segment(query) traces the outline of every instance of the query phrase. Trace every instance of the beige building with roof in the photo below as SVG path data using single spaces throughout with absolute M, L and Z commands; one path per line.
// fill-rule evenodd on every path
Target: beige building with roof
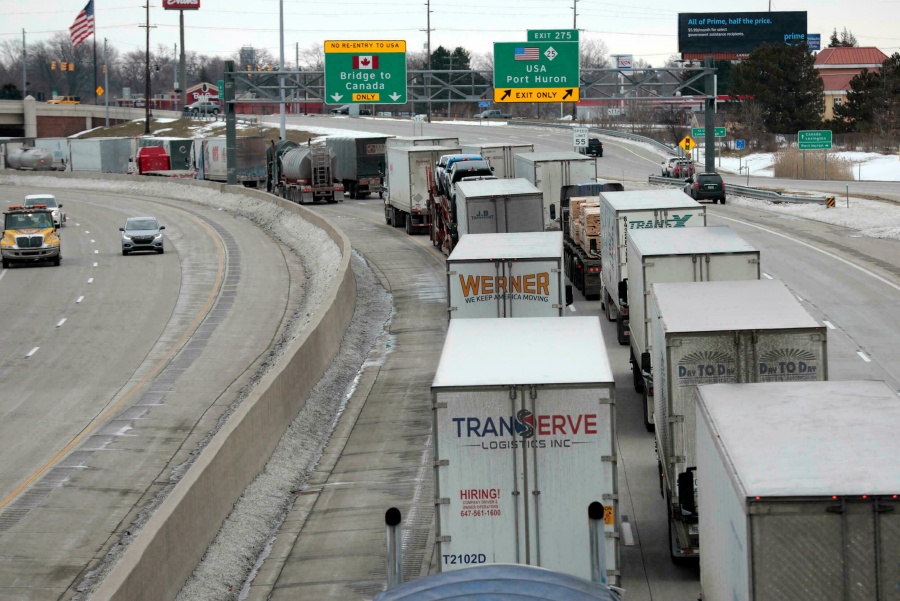
M 823 49 L 816 55 L 815 65 L 823 82 L 824 108 L 823 118 L 827 120 L 834 118 L 834 107 L 846 102 L 851 80 L 864 69 L 871 71 L 880 71 L 883 61 L 889 57 L 875 47 L 837 47 Z

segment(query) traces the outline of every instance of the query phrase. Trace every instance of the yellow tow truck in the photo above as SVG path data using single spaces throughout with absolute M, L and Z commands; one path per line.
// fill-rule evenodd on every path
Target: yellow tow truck
M 18 206 L 10 206 L 3 214 L 4 219 L 2 237 L 0 241 L 0 256 L 2 256 L 2 267 L 7 270 L 13 262 L 52 261 L 54 266 L 59 266 L 62 258 L 60 238 L 54 224 L 51 210 L 44 205 L 33 205 L 28 207 Z

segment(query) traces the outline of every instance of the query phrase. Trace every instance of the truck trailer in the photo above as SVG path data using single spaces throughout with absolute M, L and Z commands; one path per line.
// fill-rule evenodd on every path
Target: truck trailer
M 117 174 L 127 174 L 131 157 L 131 144 L 129 138 L 87 138 L 69 140 L 70 162 L 70 169 L 74 172 L 119 173 Z
M 274 150 L 271 146 L 266 156 L 275 156 L 277 160 L 277 172 L 279 180 L 276 186 L 276 193 L 286 199 L 300 204 L 322 201 L 329 203 L 336 203 L 343 200 L 343 185 L 336 181 L 333 174 L 333 156 L 327 147 L 313 145 L 288 147 L 275 145 Z
M 574 152 L 532 152 L 515 155 L 515 178 L 525 178 L 541 190 L 544 195 L 544 230 L 560 230 L 560 192 L 563 186 L 596 182 L 597 175 L 596 162 L 593 158 L 586 157 Z
M 545 317 L 562 316 L 566 305 L 562 263 L 562 236 L 560 232 L 534 232 L 529 233 L 489 234 L 470 234 L 462 237 L 447 260 L 448 313 L 450 318 Z
M 603 291 L 601 295 L 607 319 L 617 323 L 617 338 L 620 345 L 629 345 L 629 324 L 627 286 L 627 240 L 630 232 L 641 229 L 701 227 L 706 225 L 706 208 L 678 190 L 639 190 L 641 191 L 606 192 L 600 193 L 600 233 Z
M 261 188 L 267 177 L 267 143 L 263 137 L 236 137 L 236 145 L 235 164 L 237 182 L 246 187 Z M 227 182 L 228 171 L 227 162 L 227 150 L 225 137 L 202 138 L 199 156 L 197 156 L 195 147 L 195 159 L 201 163 L 198 167 L 198 178 L 210 181 Z
M 433 400 L 436 531 L 439 571 L 450 571 L 474 565 L 499 563 L 535 565 L 590 579 L 590 537 L 586 527 L 588 506 L 594 502 L 603 504 L 607 583 L 617 585 L 621 574 L 618 541 L 619 516 L 616 451 L 615 383 L 597 317 L 545 318 L 451 319 L 431 391 Z
M 407 146 L 441 146 L 458 149 L 460 145 L 458 137 L 424 136 L 401 136 L 397 137 L 388 137 L 385 143 L 386 149 Z
M 472 181 L 461 181 L 456 184 L 455 211 L 455 221 L 460 239 L 466 234 L 529 232 L 543 232 L 543 193 L 525 179 L 486 179 Z
M 696 405 L 696 438 L 702 550 L 699 564 L 703 599 L 747 601 L 780 600 L 851 601 L 886 601 L 900 598 L 900 470 L 896 469 L 900 448 L 897 426 L 900 421 L 900 406 L 895 389 L 877 381 L 847 381 L 714 385 L 699 387 Z
M 696 558 L 700 553 L 697 490 L 705 485 L 705 478 L 697 479 L 695 399 L 697 386 L 721 383 L 794 382 L 827 380 L 827 341 L 825 328 L 816 322 L 781 281 L 774 280 L 672 283 L 653 284 L 650 305 L 655 432 L 662 493 L 666 500 L 671 556 L 675 562 Z
M 433 173 L 434 167 L 442 155 L 458 153 L 459 147 L 419 146 L 388 146 L 387 151 L 387 161 L 388 167 L 386 180 L 387 192 L 384 205 L 386 223 L 395 227 L 405 227 L 408 235 L 425 228 L 431 229 L 431 217 L 430 200 L 435 193 Z
M 633 380 L 636 392 L 643 393 L 645 425 L 650 432 L 654 430 L 652 365 L 650 349 L 652 345 L 649 324 L 649 305 L 652 285 L 658 283 L 743 280 L 759 280 L 761 275 L 760 252 L 726 226 L 697 228 L 659 228 L 630 231 L 627 243 L 628 278 L 627 283 L 630 339 Z
M 491 164 L 494 175 L 498 178 L 512 178 L 517 177 L 515 173 L 515 156 L 518 154 L 535 152 L 533 144 L 486 143 L 470 145 L 462 145 L 462 153 L 480 155 Z
M 342 183 L 346 194 L 351 199 L 363 198 L 377 192 L 380 198 L 383 198 L 382 186 L 386 163 L 385 146 L 388 136 L 366 135 L 358 136 L 337 136 L 325 138 L 326 146 L 334 156 L 334 178 Z

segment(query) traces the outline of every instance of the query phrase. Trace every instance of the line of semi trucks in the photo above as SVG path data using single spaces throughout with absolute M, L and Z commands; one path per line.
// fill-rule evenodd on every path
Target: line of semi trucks
M 615 382 L 599 319 L 567 315 L 575 286 L 615 325 L 617 343 L 628 348 L 634 390 L 640 394 L 644 424 L 653 435 L 658 461 L 660 496 L 665 500 L 669 553 L 674 562 L 699 562 L 704 600 L 818 599 L 895 599 L 900 581 L 900 473 L 895 466 L 900 444 L 891 430 L 900 417 L 897 395 L 882 382 L 828 382 L 827 330 L 814 319 L 782 281 L 762 279 L 760 252 L 729 228 L 707 226 L 706 208 L 678 190 L 625 190 L 621 183 L 598 181 L 595 160 L 575 153 L 535 152 L 532 145 L 461 145 L 456 138 L 329 137 L 323 145 L 269 143 L 260 187 L 295 202 L 343 200 L 377 194 L 383 199 L 386 224 L 425 234 L 446 254 L 449 328 L 432 386 L 436 541 L 441 572 L 492 563 L 526 563 L 590 579 L 598 553 L 585 524 L 589 506 L 603 508 L 602 583 L 621 585 L 621 539 L 626 528 L 620 510 Z

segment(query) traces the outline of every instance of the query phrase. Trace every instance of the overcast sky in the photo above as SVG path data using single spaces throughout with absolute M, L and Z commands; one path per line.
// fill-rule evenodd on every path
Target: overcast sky
M 632 54 L 660 67 L 677 49 L 677 12 L 721 12 L 726 5 L 729 12 L 767 11 L 769 0 L 696 0 L 680 3 L 669 0 L 577 0 L 577 24 L 583 39 L 603 39 L 612 54 Z M 293 63 L 295 42 L 303 49 L 328 39 L 406 39 L 409 52 L 423 50 L 426 40 L 426 0 L 284 0 L 286 62 Z M 526 29 L 573 27 L 573 0 L 431 0 L 432 48 L 462 46 L 476 53 L 491 53 L 493 41 L 524 41 Z M 278 56 L 279 0 L 201 0 L 200 11 L 185 11 L 187 49 L 224 57 L 231 57 L 243 44 L 266 49 Z M 876 46 L 889 55 L 900 49 L 900 0 L 771 0 L 772 11 L 808 11 L 808 33 L 821 33 L 824 47 L 833 28 L 849 28 L 863 46 Z M 66 32 L 87 0 L 43 0 L 39 2 L 0 0 L 0 40 L 20 39 L 24 27 L 27 43 L 45 39 L 58 31 Z M 145 13 L 140 0 L 95 0 L 99 48 L 104 38 L 124 52 L 143 47 Z M 163 44 L 169 47 L 178 42 L 178 12 L 161 9 L 162 0 L 150 0 L 151 48 Z

